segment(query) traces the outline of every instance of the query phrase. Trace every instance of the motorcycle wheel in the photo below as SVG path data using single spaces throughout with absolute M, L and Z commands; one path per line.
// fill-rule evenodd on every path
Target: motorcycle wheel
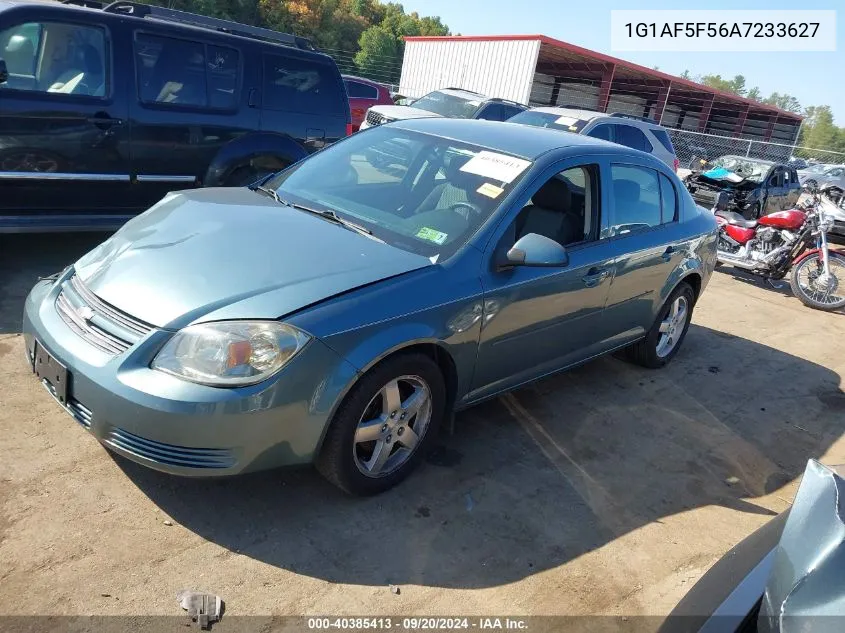
M 816 309 L 827 311 L 836 310 L 845 306 L 845 256 L 829 251 L 829 261 L 831 272 L 830 279 L 824 280 L 823 263 L 819 252 L 809 256 L 793 267 L 790 279 L 790 284 L 793 294 L 807 306 Z

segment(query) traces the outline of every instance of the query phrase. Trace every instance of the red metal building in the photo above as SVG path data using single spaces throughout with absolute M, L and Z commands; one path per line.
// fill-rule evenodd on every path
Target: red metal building
M 542 35 L 407 37 L 399 90 L 413 97 L 441 87 L 459 87 L 535 105 L 567 105 L 601 111 L 620 112 L 652 118 L 667 127 L 718 135 L 790 144 L 796 140 L 802 117 L 797 114 L 704 86 L 695 82 Z

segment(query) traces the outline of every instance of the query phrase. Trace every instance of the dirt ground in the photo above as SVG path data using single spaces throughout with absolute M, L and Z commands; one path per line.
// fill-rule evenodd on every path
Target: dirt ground
M 265 473 L 226 480 L 182 480 L 150 471 L 110 454 L 58 407 L 28 371 L 19 329 L 23 298 L 37 277 L 57 271 L 103 238 L 99 235 L 0 236 L 0 614 L 181 614 L 174 594 L 185 587 L 215 592 L 227 601 L 227 614 L 438 614 L 665 614 L 712 563 L 738 541 L 788 506 L 808 457 L 832 464 L 845 462 L 845 394 L 840 390 L 845 364 L 845 319 L 805 308 L 788 293 L 718 271 L 698 305 L 683 349 L 669 368 L 650 372 L 609 357 L 538 383 L 459 415 L 455 435 L 444 437 L 440 448 L 407 483 L 380 497 L 362 500 L 345 496 L 308 469 Z

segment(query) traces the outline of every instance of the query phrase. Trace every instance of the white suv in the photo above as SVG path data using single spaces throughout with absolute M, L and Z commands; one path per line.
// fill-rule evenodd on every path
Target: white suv
M 541 127 L 559 129 L 563 131 L 591 136 L 623 145 L 652 154 L 677 171 L 680 164 L 666 129 L 650 119 L 619 113 L 605 113 L 580 109 L 556 107 L 539 107 L 520 112 L 506 122 Z

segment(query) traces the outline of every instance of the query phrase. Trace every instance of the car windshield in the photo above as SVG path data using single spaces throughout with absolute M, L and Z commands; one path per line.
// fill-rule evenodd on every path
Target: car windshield
M 587 121 L 564 115 L 554 113 L 526 110 L 508 119 L 508 122 L 538 127 L 557 129 L 562 131 L 577 132 L 585 126 Z
M 270 179 L 264 186 L 276 191 L 280 199 L 321 211 L 330 211 L 371 231 L 372 236 L 396 247 L 440 261 L 454 254 L 492 214 L 530 165 L 530 161 L 449 139 L 405 130 L 389 125 L 375 128 L 357 134 L 318 153 Z
M 809 166 L 803 171 L 811 173 L 823 173 L 831 169 L 830 165 L 822 164 L 817 164 Z
M 723 168 L 753 182 L 762 182 L 772 165 L 769 163 L 736 156 L 723 156 L 710 162 L 709 169 L 714 169 Z
M 476 99 L 465 98 L 439 91 L 434 91 L 413 102 L 412 104 L 414 108 L 422 109 L 450 118 L 471 118 L 475 113 L 480 105 L 480 101 Z

